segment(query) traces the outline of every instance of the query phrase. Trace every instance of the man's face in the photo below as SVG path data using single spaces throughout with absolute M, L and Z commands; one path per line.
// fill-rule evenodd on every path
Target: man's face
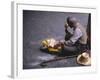
M 69 27 L 73 28 L 74 26 L 72 22 L 67 22 L 69 26 Z

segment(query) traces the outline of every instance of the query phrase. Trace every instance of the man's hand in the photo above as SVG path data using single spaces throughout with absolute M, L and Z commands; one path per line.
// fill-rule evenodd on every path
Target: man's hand
M 65 22 L 65 28 L 69 27 L 68 26 L 67 22 L 66 24 Z
M 64 44 L 68 46 L 72 46 L 73 44 L 69 39 L 67 42 L 66 40 Z
M 65 42 L 65 40 L 60 40 L 60 43 L 64 44 Z

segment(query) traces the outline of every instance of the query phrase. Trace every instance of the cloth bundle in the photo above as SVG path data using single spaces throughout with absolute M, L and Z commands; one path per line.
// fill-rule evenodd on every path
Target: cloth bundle
M 61 49 L 62 48 L 60 42 L 54 39 L 55 38 L 49 38 L 51 39 L 46 39 L 42 41 L 42 48 L 44 49 L 48 49 L 48 51 L 53 52 L 59 52 Z

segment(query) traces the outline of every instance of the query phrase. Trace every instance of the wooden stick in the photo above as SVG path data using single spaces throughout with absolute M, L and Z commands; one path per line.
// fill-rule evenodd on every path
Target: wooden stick
M 54 62 L 55 61 L 62 60 L 68 58 L 76 57 L 78 55 L 73 55 L 71 56 L 67 56 L 61 57 L 57 57 L 53 59 L 45 61 L 41 63 L 40 62 L 40 66 L 46 67 L 44 66 L 46 66 L 46 63 Z

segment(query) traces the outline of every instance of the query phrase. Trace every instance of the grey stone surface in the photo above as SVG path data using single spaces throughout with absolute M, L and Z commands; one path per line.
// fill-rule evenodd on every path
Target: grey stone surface
M 62 60 L 49 63 L 48 62 L 46 67 L 41 67 L 39 64 L 44 61 L 51 59 L 53 59 L 56 55 L 49 54 L 41 51 L 40 50 L 41 41 L 46 38 L 52 37 L 58 39 L 56 40 L 64 39 L 65 32 L 64 31 L 64 24 L 66 20 L 67 17 L 69 16 L 73 16 L 80 20 L 81 23 L 86 26 L 88 21 L 88 13 L 73 13 L 57 12 L 37 11 L 32 11 L 24 10 L 23 13 L 23 69 L 29 69 L 44 68 L 48 68 L 65 67 L 71 67 L 80 66 L 80 65 L 76 63 L 76 57 L 72 58 L 70 58 Z

